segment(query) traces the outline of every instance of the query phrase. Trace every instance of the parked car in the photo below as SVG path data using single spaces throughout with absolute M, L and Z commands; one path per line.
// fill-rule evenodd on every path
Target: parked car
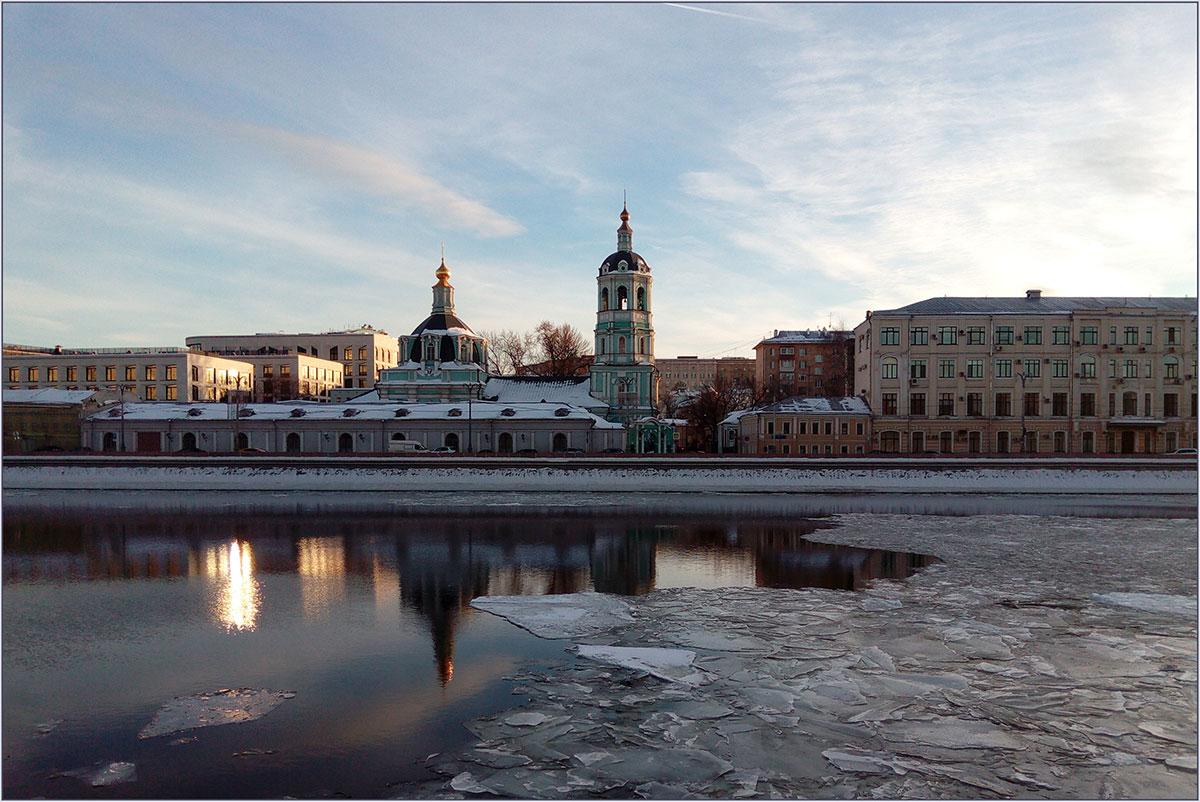
M 617 454 L 624 453 L 624 449 L 618 448 L 606 448 L 601 451 L 601 453 L 606 454 Z
M 1169 455 L 1190 456 L 1195 456 L 1199 454 L 1198 449 L 1194 448 L 1180 448 L 1168 453 Z
M 475 456 L 495 456 L 496 452 L 490 449 L 478 450 L 480 451 L 475 452 Z
M 563 455 L 582 455 L 585 453 L 582 448 L 572 447 L 560 449 L 557 453 Z
M 452 447 L 446 446 L 441 446 L 433 449 L 432 453 L 437 454 L 454 454 L 458 453 L 456 449 Z
M 269 453 L 264 449 L 256 447 L 246 447 L 248 448 L 239 449 L 237 453 L 240 455 L 256 455 Z
M 403 453 L 426 452 L 425 447 L 419 442 L 404 440 L 396 441 L 394 440 L 388 443 L 388 451 L 392 453 Z
M 526 448 L 515 451 L 515 455 L 520 456 L 537 456 L 538 453 L 536 449 L 530 448 Z

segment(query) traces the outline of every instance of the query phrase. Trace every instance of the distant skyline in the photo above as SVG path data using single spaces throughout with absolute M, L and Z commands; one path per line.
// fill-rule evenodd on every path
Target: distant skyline
M 397 337 L 428 316 L 443 241 L 459 314 L 475 330 L 532 330 L 543 319 L 573 324 L 592 339 L 598 264 L 615 249 L 623 192 L 628 191 L 634 247 L 652 268 L 656 355 L 744 356 L 771 331 L 860 323 L 867 309 L 890 309 L 935 296 L 1020 296 L 1033 287 L 1050 295 L 1177 296 L 1196 295 L 1197 7 L 1193 4 L 162 4 L 7 4 L 3 16 L 3 340 L 24 344 L 78 346 L 183 345 L 185 336 L 339 329 L 369 323 Z

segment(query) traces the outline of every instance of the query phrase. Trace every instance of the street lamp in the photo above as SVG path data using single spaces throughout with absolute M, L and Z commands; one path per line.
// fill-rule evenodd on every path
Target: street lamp
M 1026 382 L 1026 374 L 1019 372 L 1015 375 L 1021 380 L 1022 396 L 1020 400 L 1022 412 L 1021 417 L 1022 434 L 1021 449 L 1022 454 L 1026 453 L 1027 443 L 1026 412 L 1025 394 Z

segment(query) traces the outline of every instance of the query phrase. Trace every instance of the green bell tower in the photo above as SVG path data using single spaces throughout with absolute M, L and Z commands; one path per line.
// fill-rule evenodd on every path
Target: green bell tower
M 597 320 L 595 331 L 594 359 L 591 371 L 591 394 L 610 404 L 608 420 L 625 423 L 657 414 L 657 391 L 654 360 L 654 336 L 651 308 L 652 277 L 647 262 L 632 248 L 632 231 L 626 205 L 620 214 L 621 224 L 617 231 L 617 250 L 603 260 L 598 273 Z

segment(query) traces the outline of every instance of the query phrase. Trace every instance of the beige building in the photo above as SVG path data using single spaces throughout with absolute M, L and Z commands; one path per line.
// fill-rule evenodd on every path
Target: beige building
M 73 451 L 81 448 L 82 419 L 120 400 L 120 391 L 67 390 L 44 388 L 33 390 L 6 390 L 3 394 L 3 454 L 18 454 L 42 451 Z
M 206 353 L 227 356 L 287 354 L 292 353 L 317 357 L 342 364 L 342 386 L 370 389 L 376 385 L 381 369 L 398 365 L 398 343 L 384 331 L 365 325 L 357 329 L 311 334 L 261 333 L 249 335 L 214 335 L 194 336 L 184 339 L 187 346 Z
M 753 385 L 755 377 L 755 359 L 746 357 L 700 358 L 696 356 L 678 356 L 672 359 L 657 359 L 656 363 L 659 373 L 659 397 L 662 398 L 668 393 L 680 391 L 696 391 L 712 385 L 719 377 L 732 384 L 748 387 Z
M 1003 453 L 1159 453 L 1196 445 L 1197 304 L 1195 298 L 1043 297 L 1039 290 L 1029 290 L 1024 298 L 933 298 L 896 309 L 872 312 L 855 330 L 856 384 L 874 412 L 874 449 L 886 452 Z
M 177 347 L 133 348 L 64 349 L 60 347 L 39 349 L 29 346 L 6 346 L 2 364 L 8 378 L 4 386 L 11 390 L 49 388 L 68 390 L 122 390 L 144 401 L 226 401 L 249 400 L 253 391 L 254 366 L 244 361 L 208 355 Z
M 721 423 L 721 451 L 728 453 L 771 455 L 802 455 L 825 456 L 862 455 L 871 449 L 871 411 L 863 399 L 855 397 L 793 397 L 761 408 L 736 411 Z
M 332 401 L 331 393 L 334 389 L 343 387 L 343 363 L 331 361 L 305 354 L 289 353 L 285 354 L 265 354 L 239 355 L 238 360 L 252 365 L 255 370 L 254 390 L 252 396 L 254 402 L 268 402 L 292 400 L 307 400 Z M 361 393 L 366 391 L 356 388 L 352 392 Z

